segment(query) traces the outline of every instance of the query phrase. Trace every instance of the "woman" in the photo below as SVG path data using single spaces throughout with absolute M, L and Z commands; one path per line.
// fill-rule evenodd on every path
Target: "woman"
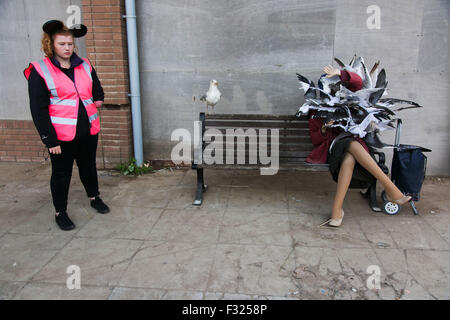
M 67 215 L 67 201 L 74 159 L 79 169 L 79 175 L 91 204 L 99 213 L 108 213 L 109 209 L 99 196 L 98 181 L 96 167 L 96 153 L 100 123 L 96 109 L 102 105 L 104 98 L 103 90 L 95 71 L 88 60 L 80 58 L 74 51 L 74 38 L 83 37 L 87 32 L 86 26 L 79 24 L 76 28 L 68 29 L 61 21 L 51 20 L 43 25 L 42 49 L 45 54 L 45 59 L 31 63 L 24 73 L 28 81 L 31 114 L 37 130 L 50 155 L 52 166 L 52 172 L 50 184 L 52 197 L 56 213 L 55 218 L 57 225 L 63 230 L 70 230 L 76 227 Z
M 322 118 L 310 118 L 309 122 L 309 126 L 312 142 L 315 147 L 306 160 L 308 163 L 329 163 L 329 168 L 333 178 L 337 183 L 337 188 L 333 204 L 331 218 L 319 226 L 329 225 L 327 226 L 338 227 L 341 225 L 344 215 L 344 211 L 342 208 L 345 196 L 348 189 L 351 185 L 357 187 L 361 182 L 376 179 L 382 184 L 389 200 L 401 205 L 411 200 L 411 196 L 405 196 L 379 167 L 375 160 L 370 156 L 368 148 L 361 138 L 347 134 L 340 134 L 340 131 L 335 128 L 327 128 L 332 122 L 324 124 Z M 362 89 L 362 79 L 355 73 L 337 69 L 327 65 L 324 69 L 327 77 L 340 76 L 342 84 L 346 86 L 349 90 L 356 91 Z

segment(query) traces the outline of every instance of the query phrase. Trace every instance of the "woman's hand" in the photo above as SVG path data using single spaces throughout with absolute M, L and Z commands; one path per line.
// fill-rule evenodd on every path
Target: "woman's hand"
M 62 153 L 61 148 L 60 146 L 55 146 L 57 147 L 49 148 L 49 153 L 54 154 L 60 154 Z
M 341 71 L 339 69 L 335 68 L 330 65 L 329 66 L 325 66 L 323 70 L 327 75 L 326 77 L 329 78 L 335 76 L 340 76 Z
M 94 103 L 98 109 L 99 108 L 102 106 L 103 102 L 104 101 L 98 100 L 100 101 L 95 101 Z
M 334 124 L 334 120 L 331 120 L 326 123 L 322 125 L 321 130 L 322 135 L 324 135 L 325 134 L 328 127 Z

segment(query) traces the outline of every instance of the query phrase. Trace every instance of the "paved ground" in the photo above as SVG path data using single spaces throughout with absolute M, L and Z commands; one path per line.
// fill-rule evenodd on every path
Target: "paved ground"
M 446 179 L 428 179 L 423 187 L 422 200 L 416 204 L 421 214 L 416 217 L 406 205 L 397 216 L 372 213 L 356 189 L 349 192 L 344 206 L 346 214 L 343 226 L 339 229 L 317 228 L 328 217 L 335 185 L 328 173 L 282 172 L 275 176 L 260 176 L 257 171 L 237 171 L 205 170 L 208 187 L 202 208 L 192 206 L 196 179 L 194 170 L 163 170 L 139 178 L 118 176 L 115 172 L 99 172 L 102 197 L 113 210 L 107 215 L 99 215 L 90 207 L 75 169 L 70 192 L 69 214 L 78 228 L 68 232 L 60 231 L 54 222 L 49 187 L 50 168 L 48 164 L 20 164 L 0 163 L 0 299 L 446 299 L 450 299 L 450 181 Z M 68 290 L 66 282 L 71 275 L 66 271 L 70 265 L 79 266 L 81 274 L 81 289 Z M 368 266 L 381 269 L 381 289 L 368 289 Z

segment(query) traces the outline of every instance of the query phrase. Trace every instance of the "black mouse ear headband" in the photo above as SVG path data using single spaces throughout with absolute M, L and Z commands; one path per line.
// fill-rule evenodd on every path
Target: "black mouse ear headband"
M 43 31 L 51 36 L 59 31 L 64 29 L 64 23 L 58 20 L 50 20 L 45 23 L 42 27 Z M 80 38 L 86 35 L 87 31 L 88 30 L 86 26 L 82 24 L 76 24 L 78 25 L 74 25 L 70 28 L 69 29 L 75 38 Z

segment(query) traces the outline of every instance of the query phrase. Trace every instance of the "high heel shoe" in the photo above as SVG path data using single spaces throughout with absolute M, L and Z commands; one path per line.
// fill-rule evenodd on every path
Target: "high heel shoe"
M 410 196 L 403 195 L 403 197 L 397 200 L 392 200 L 386 195 L 387 200 L 390 202 L 397 203 L 395 204 L 402 205 L 410 201 L 411 201 L 412 197 Z
M 342 223 L 344 216 L 344 211 L 345 210 L 341 209 L 342 215 L 340 219 L 330 219 L 326 221 L 320 225 L 318 226 L 321 227 L 327 225 L 333 227 L 339 227 Z

